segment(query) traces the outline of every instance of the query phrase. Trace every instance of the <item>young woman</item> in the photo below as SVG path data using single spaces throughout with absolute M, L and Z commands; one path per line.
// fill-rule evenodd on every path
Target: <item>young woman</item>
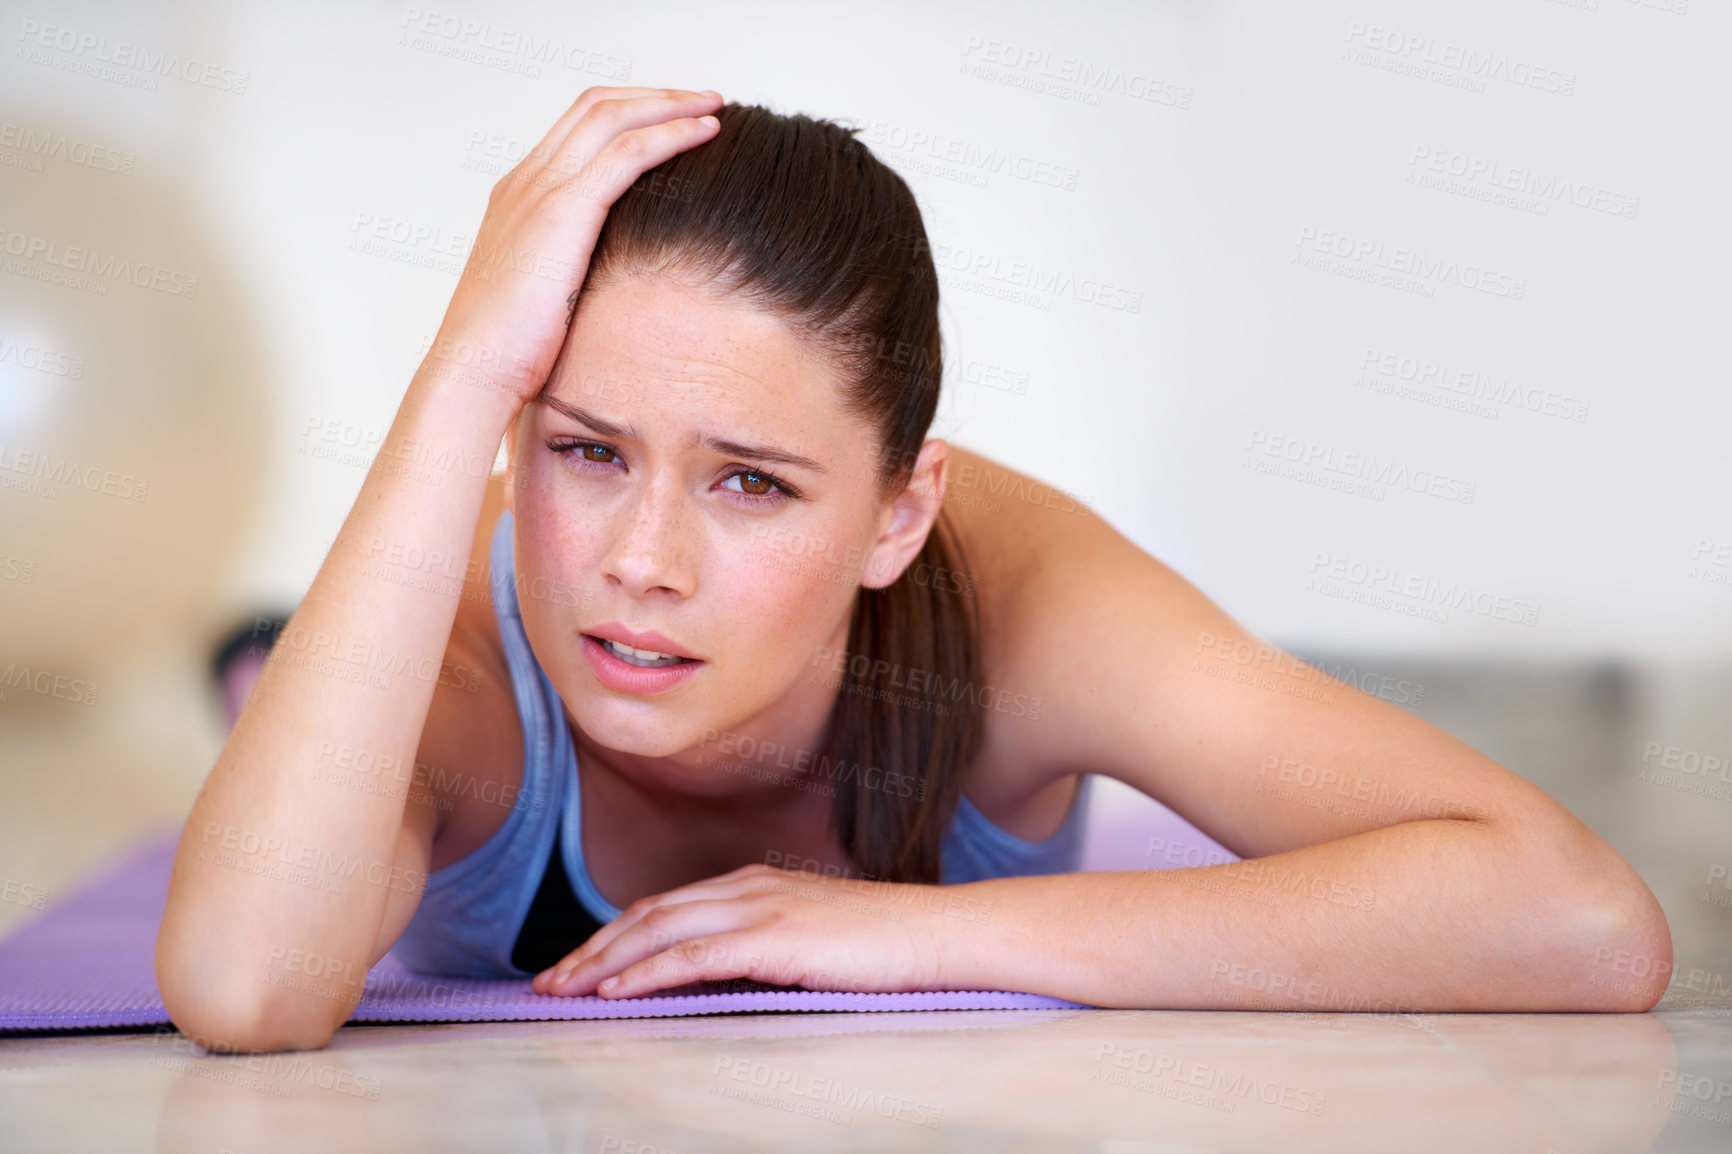
M 252 1050 L 322 1047 L 353 1010 L 367 971 L 392 946 L 419 970 L 473 976 L 529 976 L 542 994 L 632 997 L 706 978 L 847 990 L 1016 989 L 1107 1007 L 1639 1011 L 1654 1004 L 1665 983 L 1617 959 L 1670 960 L 1670 934 L 1654 897 L 1618 854 L 1541 791 L 1433 727 L 1262 645 L 1185 581 L 1081 507 L 1006 466 L 926 438 L 941 384 L 937 278 L 918 209 L 906 185 L 843 128 L 677 89 L 591 88 L 496 188 L 438 337 L 407 391 L 388 440 L 304 601 L 286 625 L 183 831 L 157 947 L 157 981 L 174 1022 L 205 1042 Z M 1075 873 L 1088 781 L 1106 773 L 1160 800 L 1250 861 L 1193 870 Z M 511 465 L 497 509 L 487 475 L 503 437 Z

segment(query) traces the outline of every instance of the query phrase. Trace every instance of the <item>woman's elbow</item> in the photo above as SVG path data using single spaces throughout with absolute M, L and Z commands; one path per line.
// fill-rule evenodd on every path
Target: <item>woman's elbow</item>
M 1578 958 L 1579 964 L 1571 967 L 1571 1009 L 1593 1012 L 1646 1012 L 1665 995 L 1673 973 L 1673 944 L 1666 916 L 1656 897 L 1635 871 L 1608 846 L 1606 852 L 1613 860 L 1568 903 L 1559 937 Z
M 171 942 L 159 937 L 155 962 L 158 989 L 171 1022 L 190 1040 L 211 1053 L 256 1053 L 324 1048 L 346 1019 L 321 1011 L 304 997 L 284 996 L 267 983 L 243 981 L 239 975 L 219 972 L 177 952 Z
M 1622 905 L 1623 916 L 1615 931 L 1595 947 L 1593 965 L 1596 973 L 1607 978 L 1600 988 L 1605 993 L 1605 1003 L 1594 1007 L 1607 1012 L 1644 1012 L 1653 1008 L 1666 993 L 1674 970 L 1672 938 L 1664 912 L 1650 890 L 1638 880 L 1635 887 L 1641 892 Z
M 186 1038 L 214 1054 L 233 1053 L 237 1054 L 320 1049 L 328 1044 L 341 1024 L 290 1012 L 287 1008 L 259 998 L 240 999 L 201 995 L 174 999 L 172 1006 L 166 992 L 164 1000 L 171 1021 Z

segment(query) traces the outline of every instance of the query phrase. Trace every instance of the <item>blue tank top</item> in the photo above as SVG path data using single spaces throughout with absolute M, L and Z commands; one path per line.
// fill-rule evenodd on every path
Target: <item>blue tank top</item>
M 415 914 L 391 951 L 406 964 L 421 972 L 473 978 L 523 978 L 533 974 L 512 964 L 512 949 L 539 887 L 558 834 L 563 869 L 579 904 L 603 925 L 621 914 L 597 889 L 586 868 L 583 853 L 578 767 L 571 733 L 558 692 L 531 651 L 520 616 L 515 577 L 511 513 L 502 512 L 492 540 L 490 560 L 492 594 L 522 731 L 525 753 L 521 785 L 507 819 L 483 845 L 465 857 L 431 873 Z M 942 843 L 941 878 L 945 885 L 1001 877 L 1074 872 L 1081 862 L 1084 822 L 1093 775 L 1084 773 L 1064 824 L 1047 841 L 1031 842 L 1008 833 L 988 820 L 964 795 Z

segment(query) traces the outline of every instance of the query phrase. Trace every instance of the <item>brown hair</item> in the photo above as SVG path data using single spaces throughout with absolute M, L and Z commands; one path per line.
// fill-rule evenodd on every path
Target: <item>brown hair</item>
M 591 258 L 585 287 L 643 271 L 692 270 L 785 320 L 826 355 L 844 378 L 844 406 L 875 427 L 880 452 L 875 480 L 881 500 L 905 487 L 936 410 L 942 376 L 937 274 L 917 203 L 907 184 L 844 127 L 828 121 L 731 103 L 719 108 L 717 136 L 650 169 L 611 207 Z M 980 719 L 972 704 L 979 677 L 979 629 L 974 600 L 934 574 L 969 572 L 952 526 L 942 511 L 918 555 L 892 585 L 858 589 L 850 628 L 846 669 L 817 764 L 840 768 L 832 818 L 840 842 L 859 873 L 882 880 L 934 884 L 940 880 L 942 843 L 979 741 Z M 930 689 L 923 695 L 904 691 L 910 676 Z

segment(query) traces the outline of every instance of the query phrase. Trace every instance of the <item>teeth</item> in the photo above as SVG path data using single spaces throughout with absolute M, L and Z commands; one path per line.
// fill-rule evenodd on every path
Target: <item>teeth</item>
M 689 659 L 655 651 L 637 649 L 611 640 L 602 639 L 602 643 L 616 656 L 630 664 L 645 667 L 658 667 L 681 663 Z
M 636 649 L 621 643 L 613 642 L 614 647 L 623 654 L 634 656 L 648 660 L 653 660 L 672 657 L 673 655 L 656 651 L 652 651 L 645 649 Z

